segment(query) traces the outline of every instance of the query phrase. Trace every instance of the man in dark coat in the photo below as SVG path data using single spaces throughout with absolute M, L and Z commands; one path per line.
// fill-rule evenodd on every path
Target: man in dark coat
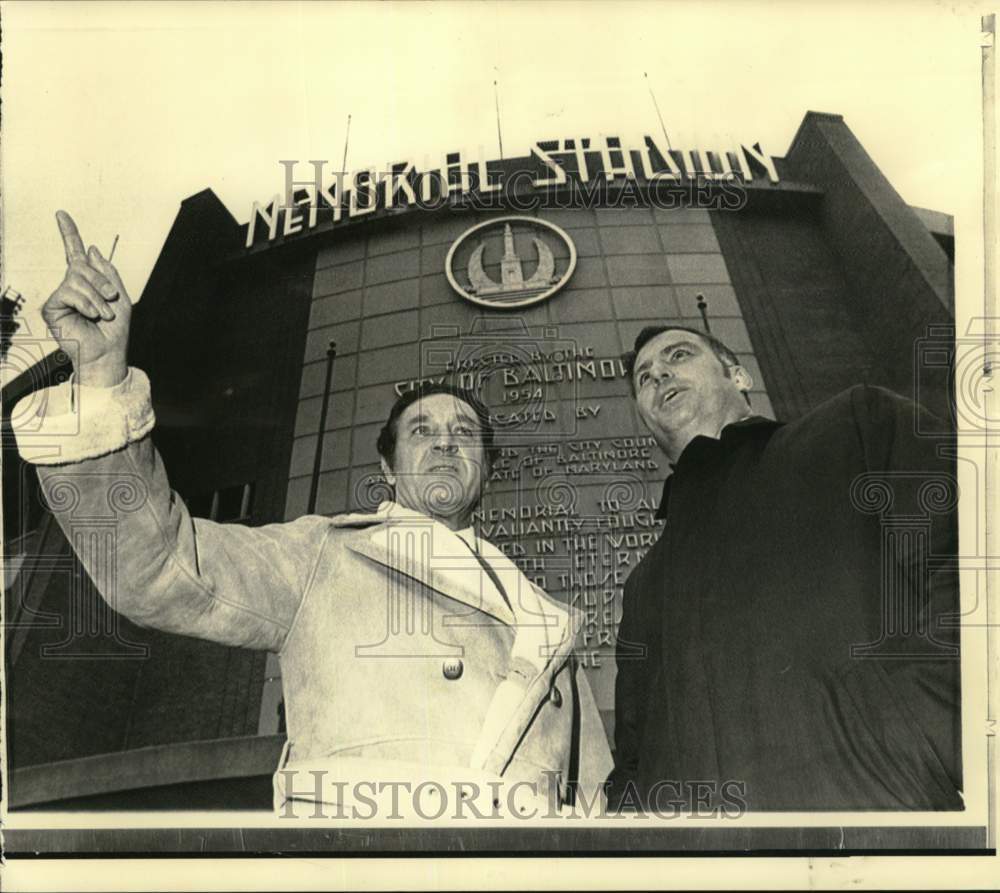
M 609 802 L 663 813 L 679 800 L 755 810 L 962 809 L 955 467 L 940 439 L 920 435 L 922 408 L 884 389 L 859 385 L 787 425 L 753 415 L 749 405 L 750 376 L 727 347 L 706 333 L 673 326 L 645 328 L 626 359 L 639 414 L 672 465 L 659 510 L 664 532 L 628 579 L 618 640 L 614 769 Z

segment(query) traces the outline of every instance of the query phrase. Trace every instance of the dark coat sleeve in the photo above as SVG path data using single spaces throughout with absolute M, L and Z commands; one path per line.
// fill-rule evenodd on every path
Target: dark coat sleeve
M 893 618 L 883 644 L 885 658 L 877 661 L 910 719 L 913 735 L 926 760 L 939 763 L 956 790 L 962 788 L 960 703 L 958 535 L 958 488 L 954 437 L 939 420 L 913 401 L 878 387 L 859 387 L 852 391 L 852 406 L 864 452 L 868 480 L 883 483 L 883 497 L 892 501 L 881 513 L 882 524 L 892 523 L 909 514 L 928 533 L 920 548 L 899 546 L 890 558 L 905 587 L 907 604 L 915 609 L 913 616 Z M 974 492 L 962 498 L 976 499 Z
M 614 768 L 609 778 L 608 799 L 609 808 L 617 808 L 630 781 L 635 784 L 640 749 L 648 704 L 648 691 L 654 666 L 646 633 L 652 627 L 643 620 L 644 606 L 640 602 L 641 594 L 648 589 L 642 585 L 639 573 L 633 573 L 626 582 L 623 597 L 623 613 L 618 629 L 616 655 L 617 672 L 615 691 Z

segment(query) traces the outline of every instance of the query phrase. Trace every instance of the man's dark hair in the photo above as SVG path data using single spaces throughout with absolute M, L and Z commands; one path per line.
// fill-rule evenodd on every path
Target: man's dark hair
M 688 332 L 697 336 L 709 346 L 725 370 L 728 377 L 730 367 L 741 365 L 737 356 L 725 343 L 708 332 L 681 325 L 659 325 L 644 327 L 635 338 L 633 349 L 623 354 L 622 360 L 627 376 L 631 394 L 634 398 L 636 394 L 634 379 L 634 371 L 637 358 L 643 347 L 654 338 L 666 331 L 681 331 Z M 744 393 L 744 397 L 749 406 L 750 400 L 748 394 Z
M 380 456 L 385 459 L 390 468 L 394 467 L 394 463 L 397 440 L 399 419 L 409 406 L 424 398 L 437 394 L 448 394 L 468 404 L 475 413 L 479 424 L 479 431 L 486 456 L 487 472 L 491 469 L 493 464 L 499 453 L 499 448 L 495 444 L 495 433 L 491 423 L 488 409 L 474 392 L 442 383 L 427 382 L 419 385 L 403 393 L 394 403 L 387 419 L 378 436 L 377 449 Z

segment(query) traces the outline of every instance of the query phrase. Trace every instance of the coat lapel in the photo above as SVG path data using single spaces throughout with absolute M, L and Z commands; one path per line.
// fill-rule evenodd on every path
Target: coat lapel
M 503 598 L 472 553 L 463 547 L 464 553 L 446 540 L 433 523 L 404 519 L 382 523 L 347 542 L 348 548 L 391 570 L 416 580 L 432 589 L 477 611 L 481 611 L 508 625 L 514 625 L 514 617 Z
M 549 695 L 554 676 L 570 657 L 583 620 L 581 611 L 550 599 L 542 590 L 524 580 L 529 588 L 526 599 L 512 592 L 508 595 L 517 602 L 514 614 L 471 552 L 448 541 L 448 536 L 434 537 L 438 526 L 427 519 L 407 517 L 388 520 L 382 513 L 375 515 L 342 517 L 334 521 L 340 526 L 361 526 L 364 521 L 375 525 L 350 537 L 345 544 L 354 552 L 410 578 L 477 611 L 481 611 L 516 629 L 508 674 L 494 692 L 470 760 L 472 767 L 502 775 L 542 702 Z

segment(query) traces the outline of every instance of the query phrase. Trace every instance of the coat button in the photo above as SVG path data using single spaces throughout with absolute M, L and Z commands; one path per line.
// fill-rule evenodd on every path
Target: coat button
M 464 665 L 462 660 L 458 658 L 454 658 L 445 660 L 442 665 L 442 671 L 445 678 L 449 680 L 457 680 L 462 676 L 464 669 Z
M 553 686 L 550 697 L 551 702 L 553 706 L 557 708 L 561 707 L 563 699 L 561 693 L 557 687 Z

